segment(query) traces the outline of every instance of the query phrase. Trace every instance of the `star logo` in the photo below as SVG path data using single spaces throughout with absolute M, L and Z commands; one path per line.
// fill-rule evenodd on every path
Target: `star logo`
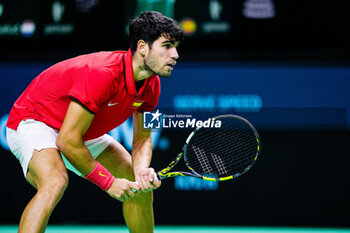
M 163 114 L 161 113 L 159 113 L 159 109 L 156 109 L 158 110 L 154 113 L 151 113 L 152 117 L 151 122 L 153 122 L 155 120 L 159 121 L 159 117 Z

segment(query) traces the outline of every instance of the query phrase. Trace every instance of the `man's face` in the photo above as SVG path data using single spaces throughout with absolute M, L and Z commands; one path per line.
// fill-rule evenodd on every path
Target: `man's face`
M 173 68 L 176 63 L 176 61 L 179 57 L 177 51 L 177 47 L 180 43 L 162 36 L 155 41 L 153 43 L 147 55 L 145 56 L 144 61 L 145 67 L 155 74 L 164 77 L 169 77 Z

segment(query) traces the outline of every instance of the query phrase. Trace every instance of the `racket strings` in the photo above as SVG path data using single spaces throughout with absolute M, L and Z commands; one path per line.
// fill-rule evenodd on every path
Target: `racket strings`
M 213 168 L 212 170 L 211 164 L 206 155 L 204 151 L 200 148 L 193 145 L 193 149 L 197 157 L 201 167 L 205 172 L 210 174 L 214 173 Z
M 201 128 L 193 135 L 189 143 L 185 154 L 186 162 L 193 170 L 202 175 L 217 178 L 239 174 L 245 171 L 254 163 L 257 152 L 258 142 L 254 131 L 248 124 L 241 120 L 235 118 L 221 119 L 222 123 L 222 128 Z

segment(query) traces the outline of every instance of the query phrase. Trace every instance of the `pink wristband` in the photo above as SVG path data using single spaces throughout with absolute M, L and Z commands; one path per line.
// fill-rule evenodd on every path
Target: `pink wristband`
M 112 184 L 115 178 L 107 169 L 103 167 L 100 163 L 96 162 L 96 164 L 95 168 L 91 171 L 92 172 L 84 177 L 86 178 L 98 186 L 103 190 L 107 190 Z

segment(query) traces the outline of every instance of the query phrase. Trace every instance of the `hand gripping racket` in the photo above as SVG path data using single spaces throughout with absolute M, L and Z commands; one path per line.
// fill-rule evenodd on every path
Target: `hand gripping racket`
M 157 179 L 162 180 L 170 177 L 181 176 L 190 176 L 212 181 L 223 181 L 232 179 L 237 177 L 248 171 L 254 164 L 259 156 L 261 148 L 259 135 L 253 125 L 245 119 L 236 115 L 223 115 L 212 118 L 215 121 L 221 121 L 221 127 L 216 128 L 200 127 L 195 129 L 188 137 L 181 153 L 165 168 L 157 172 Z M 180 171 L 170 171 L 178 162 L 184 156 L 184 161 L 190 172 Z

